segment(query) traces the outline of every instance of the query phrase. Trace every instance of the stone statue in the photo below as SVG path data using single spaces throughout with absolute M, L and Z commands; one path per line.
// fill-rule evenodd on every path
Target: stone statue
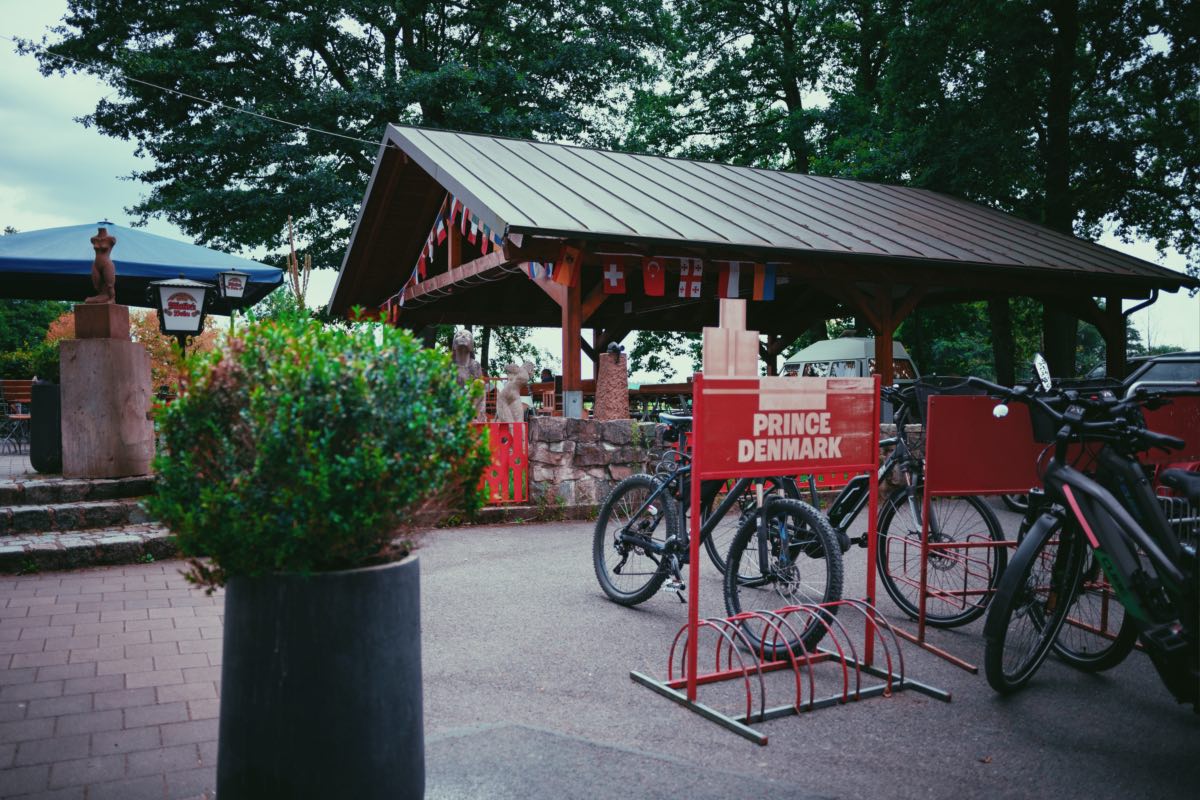
M 455 332 L 452 341 L 452 357 L 457 370 L 457 378 L 460 385 L 466 385 L 469 381 L 482 381 L 482 370 L 474 355 L 474 347 L 472 334 L 466 329 L 462 329 Z M 485 415 L 482 396 L 477 403 L 476 421 L 485 421 Z
M 526 362 L 521 366 L 510 364 L 506 367 L 507 381 L 498 392 L 496 404 L 496 413 L 495 422 L 524 422 L 525 407 L 521 400 L 522 389 L 527 386 L 532 378 L 535 367 L 531 362 Z
M 116 275 L 115 266 L 111 257 L 111 252 L 116 243 L 116 238 L 108 234 L 107 227 L 99 226 L 97 235 L 90 239 L 95 255 L 92 267 L 91 279 L 97 294 L 86 299 L 85 304 L 110 304 L 115 303 L 115 283 Z

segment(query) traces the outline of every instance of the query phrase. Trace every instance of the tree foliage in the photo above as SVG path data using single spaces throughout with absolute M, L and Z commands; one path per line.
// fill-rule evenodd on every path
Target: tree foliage
M 627 84 L 645 72 L 643 52 L 655 33 L 657 0 L 621 0 L 604 4 L 565 0 L 407 0 L 388 3 L 327 0 L 268 0 L 252 3 L 215 0 L 128 0 L 119 4 L 70 0 L 67 14 L 39 57 L 44 73 L 81 69 L 53 54 L 72 57 L 120 89 L 102 100 L 84 121 L 107 135 L 134 141 L 155 165 L 135 175 L 153 188 L 130 213 L 164 216 L 202 243 L 224 249 L 277 248 L 285 242 L 287 215 L 295 217 L 297 238 L 308 244 L 318 266 L 337 265 L 387 123 L 401 123 L 534 138 L 590 140 L 589 125 Z M 279 123 L 269 117 L 337 134 L 325 135 Z

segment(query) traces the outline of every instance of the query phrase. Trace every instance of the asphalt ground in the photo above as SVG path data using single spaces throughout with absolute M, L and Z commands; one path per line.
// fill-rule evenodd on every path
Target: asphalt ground
M 631 681 L 631 670 L 665 678 L 671 641 L 686 621 L 686 606 L 666 592 L 631 610 L 606 600 L 592 569 L 592 523 L 563 522 L 442 529 L 425 534 L 418 552 L 421 564 L 427 796 L 436 800 L 678 798 L 1017 798 L 1049 796 L 1067 798 L 1195 797 L 1200 783 L 1200 716 L 1174 704 L 1143 655 L 1136 653 L 1108 674 L 1087 676 L 1051 658 L 1024 693 L 998 698 L 983 680 L 911 645 L 904 646 L 906 675 L 952 692 L 949 704 L 912 691 L 871 698 L 755 725 L 770 738 L 767 747 L 754 744 Z M 180 561 L 11 577 L 0 583 L 0 797 L 113 798 L 212 798 L 214 792 L 223 599 L 183 584 Z M 953 631 L 930 631 L 930 641 L 972 662 L 982 660 L 981 622 Z M 700 688 L 701 702 L 735 714 L 745 703 L 743 689 L 736 683 Z M 702 561 L 701 614 L 724 615 L 719 576 L 706 559 Z M 767 680 L 768 707 L 794 701 L 794 678 L 785 670 Z M 863 593 L 865 550 L 847 553 L 846 595 Z M 815 670 L 817 697 L 840 690 L 841 673 L 828 663 Z M 885 597 L 880 608 L 901 619 Z
M 766 747 L 754 744 L 631 681 L 631 669 L 665 678 L 670 643 L 686 619 L 686 608 L 673 593 L 661 593 L 636 609 L 610 603 L 596 583 L 591 560 L 592 524 L 564 523 L 438 530 L 427 535 L 421 544 L 426 715 L 430 797 L 632 798 L 739 797 L 1024 798 L 1038 796 L 1082 798 L 1195 797 L 1200 786 L 1200 715 L 1174 703 L 1143 654 L 1137 653 L 1106 674 L 1083 674 L 1051 657 L 1024 692 L 999 698 L 984 680 L 911 645 L 904 646 L 907 675 L 953 693 L 949 704 L 912 691 L 866 699 L 754 725 L 770 739 Z M 929 641 L 969 661 L 983 664 L 982 620 L 952 631 L 930 631 Z M 719 575 L 705 559 L 701 589 L 701 615 L 724 615 Z M 846 596 L 864 592 L 866 551 L 855 547 L 847 553 Z M 745 699 L 736 690 L 701 687 L 699 701 L 736 713 Z M 788 704 L 795 695 L 789 672 L 768 686 L 768 706 Z M 840 676 L 829 667 L 817 677 L 817 696 L 840 690 Z M 904 619 L 884 595 L 879 607 L 899 624 Z M 1011 527 L 1017 519 L 996 505 L 997 514 Z

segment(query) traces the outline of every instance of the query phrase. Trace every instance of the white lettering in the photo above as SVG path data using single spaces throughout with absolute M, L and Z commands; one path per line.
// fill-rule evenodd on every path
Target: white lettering
M 747 439 L 740 439 L 738 442 L 738 459 L 739 463 L 745 463 L 753 459 L 754 441 Z
M 757 436 L 761 435 L 766 428 L 768 415 L 760 413 L 755 413 L 753 419 L 753 436 L 757 437 Z
M 842 456 L 840 449 L 840 444 L 843 437 L 839 436 L 837 437 L 829 437 L 828 442 L 828 450 L 829 448 L 828 458 L 841 458 Z
M 830 412 L 823 412 L 819 414 L 820 422 L 819 433 L 824 434 L 828 434 L 831 432 L 830 423 Z

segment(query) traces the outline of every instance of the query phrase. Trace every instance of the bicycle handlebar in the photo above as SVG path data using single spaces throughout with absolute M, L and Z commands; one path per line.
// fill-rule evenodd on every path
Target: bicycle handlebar
M 1157 433 L 1129 420 L 1125 414 L 1143 406 L 1157 407 L 1169 402 L 1168 395 L 1200 394 L 1200 390 L 1182 389 L 1169 392 L 1152 392 L 1142 389 L 1137 390 L 1132 398 L 1115 402 L 1101 402 L 1091 399 L 1072 389 L 1053 389 L 1045 395 L 1068 402 L 1068 412 L 1073 405 L 1081 405 L 1087 409 L 1101 410 L 1114 418 L 1098 421 L 1085 421 L 1079 416 L 1058 411 L 1040 396 L 1034 394 L 1025 386 L 1005 387 L 980 378 L 969 377 L 968 382 L 1006 400 L 1017 400 L 1037 407 L 1058 425 L 1065 426 L 1073 433 L 1099 435 L 1114 434 L 1121 438 L 1134 438 L 1140 449 L 1159 448 L 1165 451 L 1178 450 L 1186 447 L 1186 441 L 1170 435 Z

